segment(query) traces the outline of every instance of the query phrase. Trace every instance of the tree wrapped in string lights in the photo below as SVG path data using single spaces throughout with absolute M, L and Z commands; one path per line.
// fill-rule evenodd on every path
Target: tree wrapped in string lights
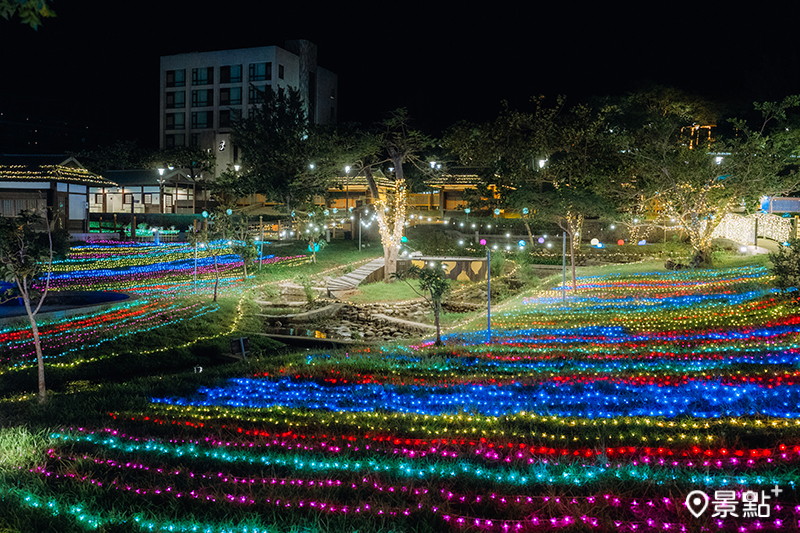
M 761 115 L 760 124 L 754 129 L 744 120 L 734 118 L 726 122 L 730 129 L 701 140 L 696 138 L 696 124 L 702 120 L 713 120 L 703 103 L 674 91 L 659 90 L 630 96 L 618 110 L 615 127 L 619 130 L 613 138 L 620 143 L 619 152 L 625 154 L 628 164 L 625 181 L 634 185 L 635 193 L 648 200 L 650 216 L 670 218 L 687 235 L 694 254 L 692 265 L 709 265 L 713 232 L 729 212 L 736 210 L 752 212 L 758 209 L 760 196 L 788 193 L 800 184 L 797 174 L 790 169 L 794 133 L 783 127 L 788 110 L 800 106 L 800 95 L 787 97 L 780 102 L 756 103 L 755 108 Z
M 392 275 L 397 271 L 397 261 L 406 223 L 408 186 L 407 179 L 407 166 L 412 167 L 421 173 L 428 174 L 442 169 L 425 161 L 422 153 L 433 145 L 433 139 L 411 127 L 411 120 L 406 109 L 398 109 L 393 112 L 390 117 L 382 122 L 377 131 L 355 133 L 352 137 L 352 142 L 342 152 L 343 157 L 352 158 L 352 163 L 357 175 L 363 175 L 366 179 L 376 210 L 375 214 L 384 251 L 385 269 L 385 281 L 393 281 Z M 391 178 L 394 186 L 382 193 L 379 189 L 374 172 L 380 169 L 385 170 L 383 174 Z

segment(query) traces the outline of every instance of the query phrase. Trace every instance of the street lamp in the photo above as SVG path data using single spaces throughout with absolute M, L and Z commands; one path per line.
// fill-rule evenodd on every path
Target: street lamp
M 159 184 L 159 192 L 160 210 L 161 214 L 164 214 L 164 184 L 166 180 L 163 177 L 165 170 L 164 168 L 158 168 L 159 176 L 157 180 Z
M 351 169 L 352 168 L 348 165 L 349 166 L 345 166 L 346 180 L 346 196 L 345 209 L 349 211 L 349 173 Z
M 481 239 L 479 244 L 486 246 L 487 254 L 487 336 L 486 343 L 491 344 L 491 249 L 488 245 L 486 239 Z

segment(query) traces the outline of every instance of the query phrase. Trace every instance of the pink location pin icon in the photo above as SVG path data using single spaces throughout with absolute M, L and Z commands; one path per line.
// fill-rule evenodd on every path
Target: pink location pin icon
M 688 494 L 685 502 L 688 509 L 695 518 L 699 518 L 705 511 L 708 507 L 709 503 L 709 496 L 704 492 L 696 489 Z

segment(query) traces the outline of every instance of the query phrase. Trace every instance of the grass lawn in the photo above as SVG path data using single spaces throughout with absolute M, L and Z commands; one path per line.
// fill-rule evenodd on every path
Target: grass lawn
M 668 273 L 657 262 L 580 268 L 577 293 L 568 290 L 566 303 L 553 288 L 560 275 L 499 303 L 493 314 L 491 343 L 486 344 L 485 316 L 444 315 L 450 327 L 443 349 L 425 345 L 352 348 L 345 351 L 281 351 L 267 344 L 257 346 L 247 362 L 223 357 L 228 341 L 258 328 L 248 312 L 248 290 L 302 274 L 317 275 L 339 267 L 335 260 L 359 261 L 353 250 L 324 249 L 317 266 L 293 262 L 291 249 L 244 286 L 232 265 L 224 268 L 220 301 L 209 302 L 212 279 L 207 268 L 196 285 L 177 247 L 169 262 L 127 253 L 113 272 L 101 275 L 99 249 L 82 251 L 68 268 L 73 274 L 56 283 L 76 284 L 84 267 L 93 286 L 123 287 L 142 296 L 133 307 L 43 326 L 54 393 L 45 407 L 26 397 L 35 379 L 23 330 L 0 328 L 0 532 L 15 533 L 38 531 L 456 532 L 563 531 L 777 531 L 798 524 L 797 472 L 800 465 L 800 385 L 797 311 L 770 292 L 771 280 L 763 259 L 730 261 L 716 269 Z M 714 505 L 697 518 L 682 503 L 693 490 L 705 491 L 711 499 L 736 499 L 740 517 L 711 517 Z M 401 284 L 363 286 L 365 302 L 399 297 Z M 769 508 L 770 517 L 743 516 L 750 490 Z M 169 274 L 150 274 L 162 264 L 170 264 Z

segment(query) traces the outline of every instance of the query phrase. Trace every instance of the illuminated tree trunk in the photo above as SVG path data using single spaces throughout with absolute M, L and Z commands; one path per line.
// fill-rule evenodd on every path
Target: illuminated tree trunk
M 376 200 L 376 216 L 384 252 L 384 281 L 393 282 L 392 276 L 397 270 L 397 260 L 405 226 L 406 208 L 406 190 L 404 181 L 401 177 L 402 170 L 396 172 L 398 178 L 395 183 L 395 193 L 391 200 L 387 197 L 380 197 L 375 181 L 370 168 L 366 167 L 364 171 L 373 196 Z
M 575 251 L 580 245 L 580 237 L 582 229 L 583 219 L 583 215 L 579 214 L 568 213 L 566 219 L 567 232 L 568 232 L 570 240 L 570 252 L 571 260 L 572 280 L 573 294 L 577 291 L 576 272 L 576 266 Z

